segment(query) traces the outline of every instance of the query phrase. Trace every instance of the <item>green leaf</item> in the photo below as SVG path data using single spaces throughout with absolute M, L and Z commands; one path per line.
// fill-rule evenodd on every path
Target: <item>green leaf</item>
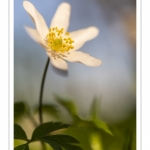
M 52 135 L 50 136 L 46 136 L 41 139 L 43 140 L 52 141 L 66 143 L 78 143 L 80 142 L 73 137 L 68 135 Z
M 59 122 L 49 122 L 42 124 L 37 127 L 34 131 L 32 135 L 32 140 L 39 139 L 43 137 L 51 132 L 61 129 L 69 127 L 71 125 L 61 123 Z
M 15 119 L 19 119 L 23 114 L 24 116 L 24 114 L 26 111 L 26 104 L 23 102 L 15 102 L 14 107 L 14 117 Z
M 41 139 L 42 141 L 47 143 L 52 146 L 55 150 L 61 150 L 61 147 L 63 147 L 67 150 L 82 150 L 82 148 L 80 148 L 80 147 L 76 145 L 71 145 L 74 144 L 78 143 L 80 142 L 73 137 L 68 135 L 52 135 L 50 136 L 46 136 Z
M 59 111 L 56 105 L 50 104 L 44 104 L 42 107 L 43 112 L 49 114 L 49 115 L 53 115 L 55 117 L 59 117 Z M 38 106 L 35 110 L 36 113 L 38 110 Z
M 17 125 L 19 124 L 14 124 L 14 139 L 19 139 L 27 141 L 28 140 L 25 132 L 21 127 L 22 126 Z
M 24 145 L 20 145 L 14 148 L 14 150 L 29 150 L 29 148 L 28 144 L 22 144 Z
M 103 130 L 109 134 L 113 136 L 113 134 L 106 123 L 98 120 L 95 120 L 93 121 L 95 125 L 99 128 Z
M 67 99 L 64 99 L 58 96 L 55 96 L 56 101 L 66 109 L 70 115 L 74 118 L 74 117 L 78 117 L 76 108 L 74 103 L 71 101 Z
M 55 142 L 51 141 L 43 141 L 49 144 L 54 150 L 63 150 L 59 144 Z
M 97 117 L 98 112 L 97 111 L 98 106 L 97 103 L 97 99 L 95 97 L 94 100 L 92 102 L 90 110 L 90 115 L 92 120 L 96 119 Z
M 58 143 L 67 150 L 84 150 L 82 148 L 76 145 L 74 145 L 63 143 Z

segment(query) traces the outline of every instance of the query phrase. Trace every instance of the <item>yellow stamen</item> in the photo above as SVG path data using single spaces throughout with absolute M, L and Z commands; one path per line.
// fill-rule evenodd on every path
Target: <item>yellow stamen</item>
M 75 48 L 72 45 L 73 41 L 74 42 L 69 35 L 70 35 L 69 32 L 67 32 L 64 34 L 63 35 L 64 30 L 63 28 L 59 29 L 56 26 L 55 28 L 51 28 L 50 27 L 49 32 L 46 36 L 46 37 L 45 41 L 48 48 L 48 50 L 52 50 L 53 52 L 53 56 L 55 52 L 55 57 L 57 54 L 57 57 L 60 53 L 64 53 L 70 51 L 68 50 Z

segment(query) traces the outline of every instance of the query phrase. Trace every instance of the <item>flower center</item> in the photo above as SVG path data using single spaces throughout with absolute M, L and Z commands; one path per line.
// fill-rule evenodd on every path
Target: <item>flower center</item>
M 69 50 L 75 48 L 72 46 L 72 42 L 73 44 L 74 42 L 69 35 L 69 32 L 64 33 L 63 28 L 59 29 L 56 26 L 55 28 L 51 28 L 50 27 L 49 32 L 46 37 L 45 42 L 47 46 L 48 50 L 52 50 L 52 53 L 56 53 L 55 54 L 68 52 Z
M 51 46 L 53 50 L 54 49 L 60 49 L 62 46 L 62 42 L 63 44 L 62 39 L 58 39 L 58 38 L 54 40 Z

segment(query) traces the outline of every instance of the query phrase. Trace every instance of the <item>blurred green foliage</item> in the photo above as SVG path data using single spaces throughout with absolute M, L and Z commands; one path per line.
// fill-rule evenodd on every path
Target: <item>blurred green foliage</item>
M 20 101 L 21 102 L 15 102 L 14 107 L 14 119 L 15 121 L 23 116 L 27 111 L 27 106 L 25 105 L 28 105 L 24 102 Z
M 70 125 L 66 124 L 64 124 L 57 122 L 46 122 L 48 123 L 44 123 L 35 128 L 35 130 L 33 131 L 31 139 L 28 139 L 25 132 L 21 126 L 17 124 L 14 124 L 14 139 L 17 139 L 26 141 L 26 143 L 15 147 L 15 149 L 20 150 L 28 150 L 29 148 L 29 146 L 28 145 L 33 142 L 38 141 L 44 142 L 48 144 L 55 150 L 63 150 L 64 147 L 67 150 L 71 149 L 74 150 L 83 150 L 77 145 L 73 145 L 75 144 L 79 144 L 79 141 L 75 139 L 75 138 L 69 135 L 57 134 L 53 135 L 52 133 L 55 131 L 66 128 Z M 42 143 L 43 147 L 45 150 L 44 143 Z
M 34 119 L 38 112 L 38 107 L 31 108 L 26 104 L 28 103 L 20 102 L 15 103 L 14 108 L 14 119 L 17 124 L 19 119 L 23 120 L 28 116 L 31 121 L 34 125 L 33 133 L 38 130 L 41 132 L 37 132 L 43 141 L 51 145 L 52 147 L 45 145 L 47 150 L 52 150 L 52 148 L 56 150 L 60 150 L 65 148 L 67 150 L 80 150 L 80 146 L 85 150 L 136 150 L 136 110 L 125 120 L 119 123 L 115 124 L 109 124 L 100 119 L 98 109 L 98 99 L 96 98 L 93 99 L 89 113 L 88 119 L 83 119 L 78 113 L 77 108 L 74 102 L 70 99 L 63 98 L 59 96 L 55 95 L 55 100 L 57 103 L 57 105 L 49 104 L 43 104 L 43 111 L 44 117 L 47 116 L 45 120 L 48 121 L 53 121 L 50 119 L 56 117 L 56 120 L 70 124 L 70 127 L 64 125 L 66 129 L 61 129 L 61 125 L 63 128 L 63 123 L 55 123 L 51 122 L 47 123 L 51 126 L 44 125 L 48 127 L 43 127 L 37 126 L 38 123 Z M 80 142 L 79 146 L 73 145 L 68 142 L 68 145 L 64 138 L 69 142 L 72 138 L 75 143 L 76 139 Z M 23 143 L 15 139 L 15 146 L 25 143 Z M 20 133 L 25 135 L 18 125 L 15 125 L 15 128 L 19 128 Z M 67 112 L 71 119 L 67 119 L 65 111 Z M 38 149 L 35 145 L 34 148 L 32 146 L 31 150 Z M 41 137 L 45 130 L 47 132 Z M 26 145 L 23 146 L 27 149 L 29 148 Z M 55 128 L 55 132 L 51 131 Z M 48 134 L 50 131 L 53 134 Z M 51 141 L 55 139 L 54 143 Z M 54 139 L 52 136 L 54 133 Z M 47 136 L 47 134 L 50 135 L 51 136 Z M 68 136 L 70 138 L 67 140 Z M 22 137 L 26 138 L 25 136 Z M 60 129 L 62 130 L 56 130 Z M 20 150 L 22 149 L 17 149 Z

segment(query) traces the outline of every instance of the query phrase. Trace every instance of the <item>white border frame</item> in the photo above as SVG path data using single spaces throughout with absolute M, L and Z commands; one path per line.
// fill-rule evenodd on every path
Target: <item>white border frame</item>
M 9 126 L 10 125 L 9 118 L 10 114 L 9 113 L 9 97 L 10 92 L 9 83 L 9 45 L 9 7 L 9 1 L 3 1 L 5 0 L 1 1 L 0 2 L 0 17 L 1 21 L 0 26 L 1 31 L 0 38 L 0 50 L 1 54 L 0 65 L 1 72 L 0 77 L 0 117 L 1 121 L 0 126 L 1 131 L 0 140 L 0 145 L 1 149 L 8 149 L 9 147 Z
M 141 56 L 142 62 L 141 67 L 142 72 L 141 79 L 142 80 L 141 84 L 142 88 L 141 89 L 142 93 L 141 100 L 141 109 L 142 107 L 141 114 L 141 136 L 140 134 L 141 141 L 137 141 L 142 143 L 142 146 L 141 146 L 143 150 L 147 150 L 150 149 L 149 141 L 150 137 L 150 15 L 149 17 L 150 11 L 150 2 L 146 0 L 141 1 L 141 15 L 141 27 L 142 33 L 140 37 L 142 45 L 141 46 Z

